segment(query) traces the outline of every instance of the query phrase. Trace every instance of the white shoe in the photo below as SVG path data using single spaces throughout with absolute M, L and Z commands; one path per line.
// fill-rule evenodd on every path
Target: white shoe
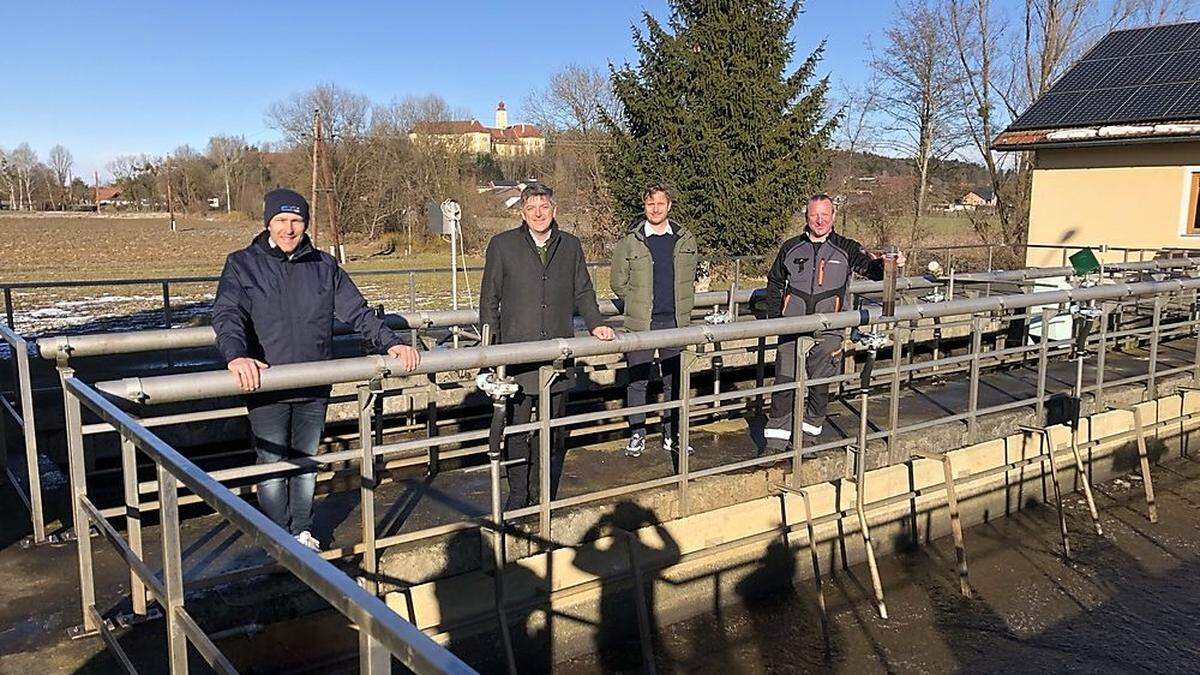
M 671 438 L 663 438 L 663 450 L 670 453 L 675 453 L 675 441 Z M 687 448 L 687 454 L 690 456 L 694 455 L 694 448 L 690 444 Z
M 306 530 L 294 536 L 299 543 L 316 552 L 321 552 L 321 547 L 320 542 L 312 535 L 310 531 Z
M 625 449 L 624 453 L 626 457 L 635 458 L 640 457 L 645 448 L 645 435 L 634 433 L 630 439 Z
M 819 426 L 811 424 L 807 422 L 802 422 L 802 429 L 804 433 L 813 436 L 819 436 L 823 431 L 823 426 Z

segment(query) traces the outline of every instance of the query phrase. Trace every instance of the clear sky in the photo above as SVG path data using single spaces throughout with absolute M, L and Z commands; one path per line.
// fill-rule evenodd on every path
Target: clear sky
M 62 143 L 76 156 L 75 174 L 89 176 L 117 154 L 162 154 L 186 142 L 201 150 L 212 134 L 240 134 L 253 144 L 278 138 L 263 116 L 268 104 L 321 82 L 334 82 L 381 103 L 410 94 L 435 93 L 489 123 L 498 98 L 509 103 L 510 123 L 522 122 L 521 99 L 553 72 L 569 62 L 601 66 L 633 59 L 630 28 L 646 10 L 660 19 L 667 19 L 666 0 L 524 0 L 517 2 L 470 0 L 367 2 L 280 2 L 255 0 L 35 2 L 0 2 L 4 46 L 0 51 L 0 147 L 9 149 L 26 140 L 43 159 L 52 145 Z M 853 83 L 865 77 L 866 38 L 880 33 L 894 7 L 892 0 L 808 0 L 792 34 L 802 56 L 828 37 L 828 48 L 822 72 Z

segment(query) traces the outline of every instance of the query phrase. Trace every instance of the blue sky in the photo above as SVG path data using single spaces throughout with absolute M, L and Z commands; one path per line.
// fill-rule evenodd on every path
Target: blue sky
M 412 94 L 436 93 L 486 122 L 500 97 L 509 102 L 510 122 L 522 121 L 521 100 L 555 70 L 568 63 L 600 65 L 633 59 L 630 28 L 646 10 L 662 20 L 667 17 L 666 0 L 563 0 L 403 2 L 139 2 L 127 1 L 66 3 L 12 2 L 0 7 L 5 45 L 0 54 L 0 147 L 9 149 L 26 140 L 43 159 L 51 146 L 60 142 L 75 154 L 75 174 L 89 176 L 117 154 L 164 153 L 185 142 L 201 149 L 214 134 L 238 134 L 254 144 L 278 138 L 263 116 L 268 104 L 320 82 L 331 81 L 382 102 Z M 892 0 L 809 0 L 792 34 L 802 55 L 828 36 L 828 48 L 822 72 L 853 83 L 864 78 L 865 39 L 880 33 L 894 7 Z

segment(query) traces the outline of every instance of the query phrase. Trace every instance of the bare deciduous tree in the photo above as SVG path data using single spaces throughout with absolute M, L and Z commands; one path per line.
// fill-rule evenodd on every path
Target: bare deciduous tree
M 919 236 L 919 221 L 924 212 L 931 165 L 936 161 L 947 156 L 961 145 L 959 129 L 957 75 L 949 33 L 935 7 L 927 0 L 904 0 L 898 7 L 897 21 L 885 32 L 884 50 L 871 61 L 880 82 L 880 107 L 887 121 L 886 131 L 899 150 L 912 158 L 916 179 L 912 207 L 912 239 L 914 244 Z
M 860 153 L 872 151 L 878 139 L 875 127 L 879 101 L 879 82 L 874 78 L 859 86 L 846 86 L 837 99 L 841 122 L 834 131 L 834 140 L 840 153 L 831 165 L 830 178 L 837 181 L 837 192 L 847 198 L 838 210 L 844 228 L 847 223 L 850 212 L 857 207 L 848 197 L 854 190 L 858 167 L 857 163 Z
M 235 136 L 215 136 L 209 139 L 207 152 L 209 159 L 216 164 L 221 173 L 224 186 L 226 212 L 230 214 L 232 207 L 231 184 L 235 181 L 234 176 L 244 156 L 247 146 L 243 138 Z
M 524 106 L 531 121 L 548 133 L 575 131 L 587 137 L 601 131 L 601 111 L 607 112 L 610 119 L 618 119 L 618 101 L 613 94 L 609 75 L 602 69 L 571 64 L 555 72 L 544 87 L 530 92 L 525 99 Z
M 50 198 L 55 201 L 55 192 L 59 195 L 58 201 L 60 208 L 66 200 L 66 191 L 71 179 L 71 171 L 73 164 L 73 156 L 63 145 L 54 145 L 48 153 L 48 165 L 55 180 L 55 185 Z

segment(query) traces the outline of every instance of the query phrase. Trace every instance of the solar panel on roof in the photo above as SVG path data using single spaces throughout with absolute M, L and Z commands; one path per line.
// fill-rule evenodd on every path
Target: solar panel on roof
M 1200 82 L 1196 82 L 1191 85 L 1172 106 L 1167 115 L 1168 119 L 1183 120 L 1200 120 Z
M 1183 47 L 1200 26 L 1194 23 L 1159 26 L 1153 29 L 1151 33 L 1132 50 L 1130 54 L 1141 54 L 1177 51 Z
M 1118 87 L 1143 84 L 1159 70 L 1168 60 L 1170 56 L 1166 54 L 1146 54 L 1123 58 L 1104 78 L 1100 86 L 1105 87 Z
M 1057 120 L 1058 124 L 1065 126 L 1076 126 L 1093 124 L 1107 121 L 1134 93 L 1139 88 L 1135 87 L 1123 87 L 1125 88 L 1095 90 L 1086 93 L 1082 100 Z
M 1168 114 L 1172 106 L 1182 95 L 1186 89 L 1186 85 L 1182 87 L 1178 84 L 1166 84 L 1148 85 L 1140 87 L 1116 109 L 1109 121 L 1114 122 L 1131 121 L 1160 118 Z
M 1072 66 L 1052 87 L 1008 128 L 1022 130 L 1200 119 L 1200 22 L 1118 31 L 1105 36 L 1083 59 Z
M 1051 91 L 1074 91 L 1091 89 L 1098 85 L 1102 80 L 1121 60 L 1120 58 L 1110 58 L 1082 62 L 1070 70 L 1051 87 Z
M 1085 56 L 1085 60 L 1090 60 L 1127 55 L 1150 33 L 1149 29 L 1134 29 L 1114 32 L 1107 35 Z
M 1200 49 L 1172 54 L 1166 63 L 1161 66 L 1147 82 L 1149 84 L 1172 82 L 1188 82 L 1200 79 Z
M 1067 112 L 1085 96 L 1087 92 L 1074 92 L 1058 93 L 1050 92 L 1045 95 L 1011 125 L 1012 129 L 1032 129 L 1052 126 Z

